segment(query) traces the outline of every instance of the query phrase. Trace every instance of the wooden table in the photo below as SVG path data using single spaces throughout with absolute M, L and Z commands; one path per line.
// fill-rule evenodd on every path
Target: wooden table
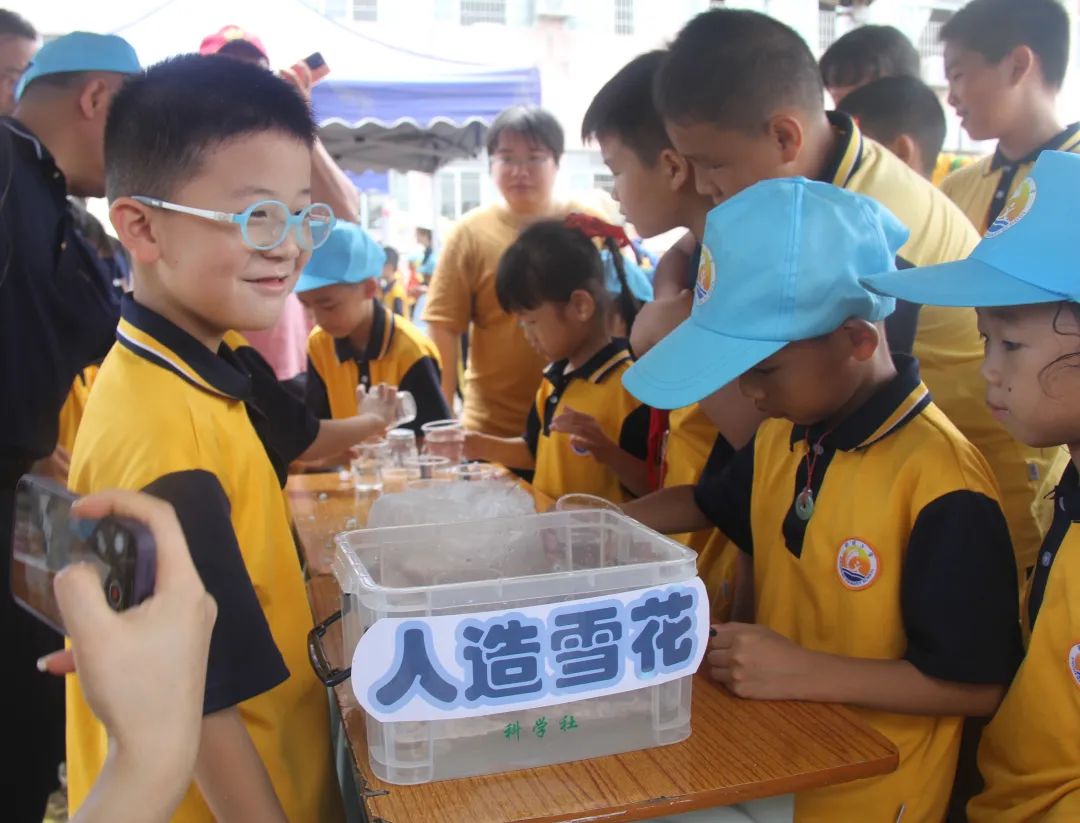
M 738 700 L 699 674 L 693 686 L 691 737 L 679 744 L 637 752 L 487 776 L 408 786 L 389 785 L 375 777 L 368 764 L 365 717 L 352 693 L 349 680 L 334 689 L 370 819 L 392 823 L 425 823 L 443 821 L 550 823 L 577 820 L 641 820 L 829 785 L 889 772 L 897 767 L 896 747 L 844 708 L 825 704 Z M 328 541 L 348 518 L 362 518 L 352 488 L 332 475 L 291 478 L 288 489 L 298 532 L 312 573 L 308 592 L 315 621 L 323 620 L 340 607 L 340 591 L 333 576 L 327 576 Z M 336 666 L 343 661 L 338 623 L 323 638 L 328 656 Z

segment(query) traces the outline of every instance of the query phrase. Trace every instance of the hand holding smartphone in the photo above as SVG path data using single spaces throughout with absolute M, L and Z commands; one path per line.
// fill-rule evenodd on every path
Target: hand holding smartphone
M 53 481 L 27 474 L 18 482 L 12 545 L 11 587 L 13 596 L 20 605 L 59 632 L 66 633 L 53 588 L 54 577 L 66 566 L 84 561 L 98 570 L 106 600 L 114 610 L 120 611 L 143 601 L 153 592 L 156 569 L 156 545 L 146 525 L 128 518 L 109 516 L 96 520 L 72 518 L 69 510 L 78 497 Z
M 313 85 L 325 77 L 329 72 L 329 68 L 320 52 L 314 52 L 303 59 L 293 66 L 293 71 L 297 71 L 301 64 L 306 67 L 307 71 L 310 76 L 310 84 Z

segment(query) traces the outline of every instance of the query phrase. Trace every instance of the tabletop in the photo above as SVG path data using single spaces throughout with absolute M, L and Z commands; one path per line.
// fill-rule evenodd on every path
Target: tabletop
M 896 749 L 889 741 L 841 706 L 813 703 L 740 700 L 699 674 L 694 678 L 691 711 L 692 734 L 686 741 L 670 746 L 519 771 L 410 786 L 387 784 L 375 777 L 368 763 L 365 714 L 354 698 L 349 680 L 334 689 L 370 818 L 391 823 L 427 823 L 432 820 L 467 820 L 471 823 L 526 821 L 533 823 L 596 819 L 642 820 L 834 784 L 893 771 L 897 763 Z M 290 479 L 288 490 L 297 530 L 312 575 L 308 588 L 313 617 L 318 623 L 340 608 L 340 589 L 328 571 L 334 533 L 363 523 L 368 503 L 335 475 L 308 475 Z M 331 627 L 323 641 L 331 663 L 342 664 L 340 622 Z

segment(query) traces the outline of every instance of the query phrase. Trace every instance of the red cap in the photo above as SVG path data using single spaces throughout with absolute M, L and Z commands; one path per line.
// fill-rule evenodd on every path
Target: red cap
M 217 32 L 204 37 L 199 49 L 199 55 L 210 55 L 218 53 L 228 43 L 239 41 L 248 43 L 258 51 L 264 58 L 269 59 L 266 49 L 260 39 L 256 36 L 235 25 L 226 25 Z

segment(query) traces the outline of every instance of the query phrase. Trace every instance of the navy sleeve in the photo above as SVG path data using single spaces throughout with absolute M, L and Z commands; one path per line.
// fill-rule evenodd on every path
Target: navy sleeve
M 648 457 L 648 442 L 651 407 L 644 405 L 640 405 L 629 414 L 623 421 L 618 443 L 620 448 L 634 457 L 643 460 Z
M 401 297 L 395 297 L 393 303 L 393 313 L 405 317 L 404 302 Z
M 418 359 L 408 370 L 398 384 L 398 389 L 410 391 L 415 401 L 417 408 L 417 415 L 415 420 L 405 426 L 420 435 L 422 425 L 429 422 L 451 418 L 453 415 L 442 392 L 440 371 L 435 359 L 429 356 L 425 356 Z
M 526 422 L 526 427 L 524 437 L 527 447 L 534 458 L 536 457 L 541 429 L 541 423 L 535 400 L 530 407 L 529 413 Z
M 903 657 L 926 675 L 944 680 L 981 684 L 1010 684 L 1023 655 L 1020 631 L 1017 574 L 1006 521 L 996 501 L 970 490 L 953 491 L 927 505 L 919 514 L 909 540 L 901 587 L 901 610 L 909 645 Z
M 288 474 L 288 466 L 295 460 L 314 442 L 319 430 L 319 419 L 310 412 L 304 402 L 295 396 L 279 382 L 271 366 L 252 346 L 239 346 L 233 353 L 252 378 L 252 395 L 247 407 L 249 417 L 273 465 L 280 484 L 284 487 Z
M 289 672 L 275 643 L 244 563 L 230 519 L 230 504 L 218 479 L 211 473 L 199 469 L 165 475 L 147 486 L 144 491 L 171 503 L 175 509 L 195 566 L 205 587 L 217 604 L 217 618 L 211 634 L 203 711 L 205 715 L 231 707 L 274 688 L 289 677 Z
M 325 383 L 309 357 L 308 359 L 305 386 L 305 402 L 308 409 L 317 419 L 332 419 L 327 389 Z
M 911 354 L 914 346 L 917 330 L 920 309 L 921 305 L 903 300 L 897 299 L 895 311 L 885 320 L 886 339 L 892 353 Z M 913 264 L 902 257 L 896 256 L 895 262 L 897 269 L 901 270 L 913 268 Z
M 753 544 L 750 515 L 752 486 L 754 470 L 754 439 L 742 449 L 729 455 L 723 462 L 713 456 L 724 454 L 721 444 L 730 449 L 723 437 L 719 437 L 713 453 L 710 457 L 694 490 L 694 501 L 703 514 L 744 552 L 753 554 Z

